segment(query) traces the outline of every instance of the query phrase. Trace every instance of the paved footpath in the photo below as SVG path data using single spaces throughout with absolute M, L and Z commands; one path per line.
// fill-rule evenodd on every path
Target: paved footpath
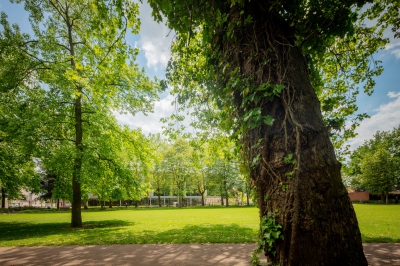
M 0 266 L 17 266 L 38 265 L 42 266 L 73 265 L 119 265 L 146 266 L 169 265 L 173 266 L 182 265 L 198 266 L 207 265 L 226 265 L 245 266 L 249 265 L 251 254 L 255 246 L 254 244 L 145 244 L 141 245 L 106 245 L 84 246 L 60 246 L 0 248 Z M 384 265 L 396 265 L 400 266 L 400 243 L 365 243 L 363 246 L 369 265 L 377 266 Z

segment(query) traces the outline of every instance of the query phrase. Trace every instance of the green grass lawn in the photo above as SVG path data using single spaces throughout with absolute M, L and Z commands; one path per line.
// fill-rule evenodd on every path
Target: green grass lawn
M 50 212 L 28 213 L 4 214 L 0 215 L 0 246 L 78 245 L 107 244 L 175 243 L 234 243 L 255 242 L 258 231 L 258 209 L 254 207 L 248 207 L 208 208 L 188 208 L 178 209 L 172 208 L 156 209 L 135 209 L 89 210 L 82 213 L 84 228 L 78 229 L 70 229 L 70 212 Z M 400 205 L 390 205 L 354 204 L 364 242 L 400 242 Z
M 255 242 L 258 228 L 258 209 L 254 207 L 220 208 L 186 208 L 180 209 L 172 208 L 158 209 L 154 208 L 148 209 L 109 210 L 97 211 L 90 210 L 82 212 L 84 228 L 80 229 L 70 229 L 70 212 L 51 212 L 11 214 L 0 215 L 0 246 L 27 246 L 50 245 L 65 245 L 114 244 L 171 243 L 232 243 Z
M 380 243 L 391 242 L 400 243 L 400 205 L 392 205 L 370 204 L 354 204 L 354 206 L 357 216 L 361 233 L 363 242 Z

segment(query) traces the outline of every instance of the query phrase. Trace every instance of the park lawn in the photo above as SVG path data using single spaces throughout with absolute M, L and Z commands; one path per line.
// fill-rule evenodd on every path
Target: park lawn
M 85 245 L 118 244 L 170 243 L 236 243 L 255 242 L 258 229 L 258 209 L 254 207 L 231 207 L 227 208 L 217 207 L 208 207 L 204 208 L 178 208 L 119 209 L 114 208 L 110 210 L 82 211 L 82 215 L 84 227 L 80 229 L 70 228 L 70 212 L 51 212 L 8 214 L 0 215 L 0 246 L 33 246 L 56 245 Z
M 205 208 L 185 208 L 181 209 L 171 208 L 128 209 L 92 210 L 82 212 L 84 228 L 78 229 L 70 228 L 70 212 L 50 212 L 7 214 L 0 215 L 0 246 L 4 247 L 13 246 L 77 245 L 123 244 L 166 243 L 235 243 L 256 242 L 258 230 L 258 209 L 254 207 L 233 207 L 225 208 L 207 207 Z M 400 205 L 355 204 L 354 207 L 356 211 L 362 235 L 363 242 L 400 242 Z
M 363 242 L 370 243 L 400 243 L 400 205 L 393 205 L 371 204 L 353 204 L 354 208 L 356 212 L 362 237 Z

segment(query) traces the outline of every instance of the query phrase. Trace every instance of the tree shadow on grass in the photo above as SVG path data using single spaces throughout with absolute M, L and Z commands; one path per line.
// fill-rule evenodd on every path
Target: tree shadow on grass
M 140 242 L 149 244 L 154 243 L 247 243 L 256 241 L 257 233 L 251 228 L 240 226 L 236 224 L 205 224 L 203 225 L 190 225 L 177 229 L 171 229 L 163 232 L 145 231 L 143 233 L 140 237 L 136 236 L 137 239 L 144 240 Z
M 0 221 L 0 239 L 3 241 L 9 241 L 26 239 L 35 238 L 42 238 L 53 235 L 58 235 L 61 237 L 76 232 L 76 233 L 80 232 L 85 234 L 89 233 L 90 236 L 90 231 L 98 231 L 93 229 L 111 230 L 115 230 L 119 227 L 130 226 L 134 223 L 121 220 L 102 220 L 100 221 L 85 221 L 82 228 L 74 228 L 70 227 L 70 223 L 40 223 L 18 222 L 13 221 L 12 223 L 8 222 L 4 222 Z
M 362 242 L 365 243 L 400 243 L 400 238 L 394 237 L 381 237 L 377 236 L 375 237 L 367 236 L 363 234 L 361 234 L 362 236 Z
M 0 238 L 3 242 L 1 246 L 36 246 L 59 245 L 82 245 L 127 244 L 195 243 L 237 243 L 256 242 L 257 232 L 251 228 L 245 227 L 235 224 L 213 224 L 189 225 L 182 228 L 173 228 L 166 231 L 161 220 L 159 230 L 138 230 L 130 229 L 134 223 L 121 220 L 102 220 L 100 221 L 86 221 L 83 228 L 71 228 L 69 223 L 38 223 L 16 222 L 8 223 L 0 221 Z

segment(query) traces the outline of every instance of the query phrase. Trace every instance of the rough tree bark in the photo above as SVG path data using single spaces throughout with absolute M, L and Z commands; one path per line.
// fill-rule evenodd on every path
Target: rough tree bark
M 263 116 L 271 115 L 275 120 L 272 126 L 264 125 L 247 131 L 242 142 L 247 149 L 250 163 L 260 154 L 260 161 L 251 169 L 251 176 L 257 188 L 259 199 L 260 217 L 279 209 L 275 217 L 282 227 L 284 239 L 276 242 L 276 256 L 268 255 L 269 261 L 275 264 L 286 265 L 367 265 L 362 246 L 361 237 L 355 213 L 346 190 L 342 183 L 340 171 L 341 165 L 336 158 L 327 130 L 322 120 L 319 101 L 311 85 L 306 61 L 299 47 L 296 47 L 290 27 L 286 23 L 277 13 L 271 12 L 258 1 L 245 2 L 245 15 L 251 15 L 257 23 L 235 27 L 235 37 L 232 41 L 215 40 L 216 45 L 215 50 L 229 55 L 223 59 L 229 64 L 229 73 L 239 67 L 241 76 L 249 79 L 254 88 L 266 83 L 286 85 L 279 97 L 275 97 L 272 101 L 265 97 L 259 103 L 253 103 L 252 108 L 261 107 Z M 237 112 L 243 117 L 243 92 L 232 89 Z M 233 7 L 230 11 L 229 18 L 226 23 L 240 21 L 240 8 Z M 283 159 L 293 154 L 293 163 L 286 163 Z M 262 139 L 261 148 L 255 149 L 258 140 Z M 225 81 L 226 86 L 230 77 L 226 74 Z M 294 172 L 290 179 L 289 172 Z

